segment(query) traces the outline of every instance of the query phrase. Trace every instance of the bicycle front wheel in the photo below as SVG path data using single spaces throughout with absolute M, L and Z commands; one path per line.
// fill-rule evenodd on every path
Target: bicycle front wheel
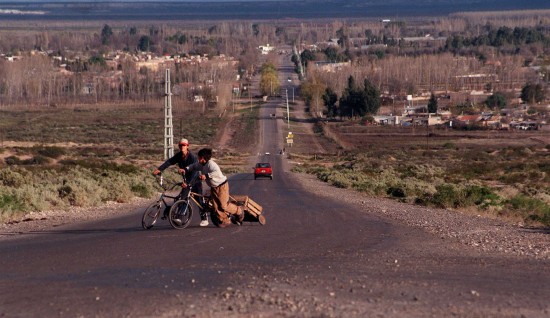
M 179 200 L 173 204 L 170 210 L 169 215 L 169 221 L 172 227 L 176 229 L 182 229 L 186 228 L 189 224 L 192 216 L 192 210 L 191 203 L 187 200 Z
M 142 218 L 142 225 L 143 229 L 147 230 L 152 228 L 158 219 L 159 216 L 164 207 L 162 203 L 160 202 L 156 202 L 152 204 L 145 210 L 145 211 Z

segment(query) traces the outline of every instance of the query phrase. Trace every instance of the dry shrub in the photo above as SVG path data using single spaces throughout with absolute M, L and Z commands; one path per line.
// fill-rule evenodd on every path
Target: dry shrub
M 3 185 L 0 189 L 0 218 L 4 220 L 13 218 L 31 211 L 41 211 L 55 209 L 64 209 L 74 206 L 86 207 L 97 206 L 107 201 L 127 202 L 136 195 L 144 197 L 150 197 L 152 193 L 155 193 L 154 178 L 150 177 L 150 171 L 135 169 L 130 172 L 127 168 L 120 166 L 108 171 L 77 166 L 73 166 L 63 169 L 34 169 L 37 171 L 31 171 L 26 168 L 12 168 L 0 169 L 0 177 Z

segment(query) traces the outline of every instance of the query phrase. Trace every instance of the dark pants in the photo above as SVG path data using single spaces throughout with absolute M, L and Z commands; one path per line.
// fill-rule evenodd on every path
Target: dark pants
M 197 193 L 201 195 L 203 195 L 202 185 L 202 181 L 197 179 L 191 189 L 192 192 Z M 201 220 L 205 220 L 208 218 L 206 213 L 202 207 L 199 207 L 200 214 Z M 185 196 L 186 198 L 189 190 L 190 189 L 186 188 L 181 190 L 183 191 L 180 193 L 180 197 L 184 198 Z M 190 180 L 192 180 L 195 175 L 193 175 L 189 178 L 186 178 L 185 182 L 187 182 Z M 200 204 L 204 204 L 204 202 L 202 202 L 202 198 L 197 198 Z

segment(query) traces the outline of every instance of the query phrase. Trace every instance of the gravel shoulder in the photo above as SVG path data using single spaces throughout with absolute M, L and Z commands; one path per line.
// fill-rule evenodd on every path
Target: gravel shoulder
M 355 205 L 359 211 L 377 215 L 413 227 L 419 228 L 443 239 L 456 242 L 486 252 L 493 252 L 539 259 L 550 259 L 550 229 L 531 228 L 512 224 L 500 220 L 492 219 L 483 216 L 466 214 L 459 211 L 444 209 L 436 209 L 402 203 L 389 199 L 371 197 L 353 190 L 336 188 L 322 182 L 311 175 L 301 174 L 296 174 L 298 182 L 308 189 L 320 196 L 346 201 Z
M 76 223 L 92 221 L 117 217 L 134 213 L 138 210 L 144 210 L 154 199 L 134 198 L 130 203 L 123 203 L 109 202 L 102 206 L 90 208 L 74 207 L 69 210 L 54 210 L 28 213 L 22 217 L 5 223 L 0 223 L 0 240 L 17 238 L 25 234 L 46 231 L 59 226 Z M 135 226 L 139 225 L 138 219 Z

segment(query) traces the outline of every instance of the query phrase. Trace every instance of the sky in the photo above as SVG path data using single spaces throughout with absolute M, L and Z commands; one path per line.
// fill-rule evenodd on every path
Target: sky
M 55 2 L 59 3 L 66 2 L 108 2 L 112 3 L 117 2 L 255 2 L 278 1 L 291 1 L 298 2 L 302 0 L 96 0 L 98 1 L 90 0 L 4 0 L 0 2 L 13 3 L 34 3 L 51 2 Z

